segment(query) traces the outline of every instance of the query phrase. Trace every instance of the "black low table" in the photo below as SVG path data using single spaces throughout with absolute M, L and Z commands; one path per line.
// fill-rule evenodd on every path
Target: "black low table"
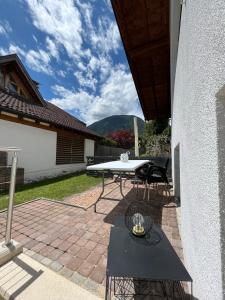
M 143 295 L 144 299 L 151 299 L 150 295 L 157 297 L 152 299 L 192 299 L 192 279 L 174 250 L 164 233 L 158 226 L 154 225 L 150 237 L 146 240 L 145 238 L 137 237 L 130 233 L 125 226 L 111 227 L 106 276 L 106 290 L 105 299 L 111 299 L 112 293 L 120 299 L 133 299 L 131 296 Z M 189 281 L 191 285 L 191 295 L 185 294 L 182 284 Z

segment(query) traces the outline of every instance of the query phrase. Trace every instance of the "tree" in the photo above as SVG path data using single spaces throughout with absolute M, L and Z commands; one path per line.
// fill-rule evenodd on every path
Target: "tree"
M 162 120 L 152 120 L 148 122 L 145 122 L 144 132 L 143 137 L 141 143 L 142 147 L 145 148 L 145 154 L 148 155 L 156 156 L 164 154 L 170 152 L 170 144 L 171 128 L 169 124 L 169 120 L 168 119 L 164 119 Z
M 152 135 L 151 138 L 150 136 L 146 142 L 146 155 L 157 156 L 159 156 L 163 154 L 170 153 L 170 137 L 162 134 L 158 135 Z
M 154 135 L 158 135 L 162 133 L 167 128 L 169 123 L 168 120 L 169 119 L 162 119 L 160 120 L 153 120 L 146 122 L 145 121 L 144 134 L 144 139 L 146 139 L 150 136 Z
M 132 148 L 134 145 L 134 134 L 131 132 L 127 130 L 119 130 L 117 131 L 112 133 L 108 135 L 108 138 L 117 142 L 118 147 L 119 147 L 123 148 L 128 149 Z
M 113 147 L 117 147 L 117 142 L 111 139 L 107 138 L 102 138 L 99 143 L 101 145 L 109 146 Z

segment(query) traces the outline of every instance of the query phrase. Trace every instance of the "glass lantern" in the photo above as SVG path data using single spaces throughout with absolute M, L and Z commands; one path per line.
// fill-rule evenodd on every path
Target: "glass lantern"
M 143 201 L 137 201 L 130 204 L 125 214 L 125 223 L 129 231 L 134 235 L 139 237 L 143 237 L 149 234 L 152 228 L 153 224 L 152 218 L 150 216 L 150 206 Z

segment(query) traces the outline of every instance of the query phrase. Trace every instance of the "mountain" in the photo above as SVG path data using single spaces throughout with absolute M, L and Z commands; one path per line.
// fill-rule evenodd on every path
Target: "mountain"
M 99 134 L 104 136 L 108 135 L 108 134 L 122 129 L 134 131 L 133 126 L 134 121 L 133 120 L 134 116 L 132 115 L 114 115 L 109 117 L 108 117 L 94 123 L 88 126 L 89 128 L 93 130 Z M 139 134 L 140 136 L 143 132 L 144 128 L 144 122 L 141 118 L 137 117 L 138 128 L 139 130 Z

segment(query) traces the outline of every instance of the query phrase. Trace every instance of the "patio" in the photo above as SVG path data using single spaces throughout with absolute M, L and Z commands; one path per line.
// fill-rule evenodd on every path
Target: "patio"
M 44 199 L 39 199 L 16 207 L 14 211 L 12 235 L 13 239 L 20 242 L 24 245 L 26 254 L 79 285 L 99 296 L 103 298 L 104 294 L 105 277 L 110 227 L 114 224 L 115 217 L 122 214 L 126 211 L 127 205 L 123 200 L 119 202 L 111 201 L 100 201 L 98 204 L 98 213 L 94 213 L 93 206 L 86 210 L 73 206 L 76 202 L 76 196 L 68 202 L 70 203 L 55 202 Z M 152 216 L 155 223 L 160 225 L 169 239 L 178 255 L 182 260 L 182 250 L 176 216 L 176 206 L 172 200 L 174 199 L 166 196 L 163 187 L 161 187 L 158 194 L 155 190 L 151 190 L 150 199 L 151 203 L 158 207 L 152 207 Z M 136 196 L 131 184 L 128 181 L 124 190 L 128 204 L 134 200 Z M 112 198 L 120 199 L 120 195 L 117 184 L 112 184 L 106 190 Z M 0 237 L 2 241 L 5 231 L 5 222 L 6 212 L 0 214 Z M 101 187 L 98 186 L 90 191 L 92 198 L 98 196 Z M 139 197 L 142 198 L 143 188 L 139 192 Z M 83 196 L 87 198 L 87 191 Z M 80 201 L 82 194 L 78 196 Z

